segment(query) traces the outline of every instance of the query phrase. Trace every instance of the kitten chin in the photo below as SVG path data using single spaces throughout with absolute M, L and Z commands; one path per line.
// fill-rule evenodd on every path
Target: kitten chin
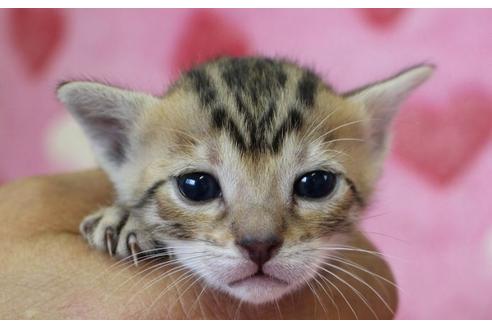
M 285 272 L 279 271 L 275 271 L 275 274 L 255 273 L 251 275 L 238 277 L 229 281 L 221 281 L 214 279 L 206 279 L 207 284 L 240 300 L 248 303 L 259 304 L 273 302 L 290 293 L 298 289 L 303 285 L 304 279 L 309 280 L 310 278 L 310 274 L 306 272 L 298 272 L 299 276 L 298 279 L 291 277 L 294 281 L 283 280 L 275 276 L 280 275 L 285 275 Z
M 192 241 L 191 246 L 182 241 L 169 243 L 169 248 L 177 259 L 198 277 L 202 278 L 209 286 L 226 293 L 244 302 L 258 304 L 273 302 L 288 294 L 306 286 L 306 282 L 319 279 L 320 269 L 328 262 L 327 258 L 340 256 L 338 251 L 350 248 L 351 234 L 343 233 L 317 239 L 280 250 L 272 259 L 263 264 L 261 270 L 252 262 L 247 260 L 240 254 L 232 252 L 201 242 Z M 195 256 L 190 258 L 190 252 L 197 254 L 208 254 L 198 261 Z

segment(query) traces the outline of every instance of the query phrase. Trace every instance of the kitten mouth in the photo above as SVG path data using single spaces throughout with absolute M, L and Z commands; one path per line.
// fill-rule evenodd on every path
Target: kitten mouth
M 284 286 L 284 287 L 289 285 L 289 283 L 285 281 L 270 275 L 266 274 L 260 270 L 255 274 L 232 282 L 228 284 L 231 287 L 237 287 L 241 286 L 255 284 L 253 285 L 266 286 L 276 285 L 279 286 Z

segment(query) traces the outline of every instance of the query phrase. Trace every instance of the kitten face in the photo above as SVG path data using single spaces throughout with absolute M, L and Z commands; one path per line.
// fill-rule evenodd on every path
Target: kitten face
M 129 93 L 104 86 L 84 83 L 63 87 L 61 97 L 86 129 L 94 144 L 103 166 L 114 183 L 121 203 L 140 213 L 139 217 L 151 228 L 153 242 L 171 247 L 173 255 L 210 285 L 252 303 L 271 301 L 305 284 L 316 275 L 335 247 L 343 243 L 355 226 L 360 212 L 367 203 L 384 157 L 387 129 L 399 100 L 429 76 L 431 68 L 421 67 L 351 94 L 338 95 L 311 72 L 287 62 L 257 58 L 235 59 L 223 58 L 198 67 L 187 73 L 161 98 Z M 218 182 L 220 195 L 206 201 L 193 201 L 186 197 L 179 185 L 180 176 L 195 172 L 206 173 Z M 304 176 L 319 172 L 332 182 L 328 192 L 320 197 L 307 197 L 300 195 L 296 186 Z

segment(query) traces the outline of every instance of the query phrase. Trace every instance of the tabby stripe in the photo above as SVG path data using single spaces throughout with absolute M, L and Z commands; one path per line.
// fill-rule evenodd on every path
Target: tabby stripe
M 347 177 L 345 177 L 345 179 L 358 204 L 362 207 L 366 206 L 365 205 L 365 202 L 363 198 L 360 193 L 356 187 L 354 182 L 350 179 Z
M 230 118 L 225 109 L 221 106 L 218 106 L 212 109 L 212 119 L 213 127 L 217 129 L 224 129 L 234 141 L 239 148 L 244 151 L 246 148 L 246 143 L 237 126 L 234 121 Z
M 214 88 L 210 79 L 205 71 L 197 69 L 193 69 L 188 73 L 190 78 L 193 83 L 193 87 L 198 94 L 200 99 L 201 104 L 205 107 L 210 106 L 216 101 L 217 97 L 217 92 L 215 88 Z
M 240 94 L 236 94 L 235 97 L 237 109 L 240 114 L 243 115 L 244 121 L 246 126 L 250 131 L 252 130 L 256 130 L 256 127 L 254 119 L 249 109 L 244 102 L 242 97 Z
M 83 225 L 84 232 L 87 236 L 88 235 L 92 234 L 93 231 L 96 226 L 98 225 L 102 218 L 102 216 L 100 216 L 86 224 Z
M 116 235 L 119 236 L 122 229 L 127 222 L 129 217 L 129 212 L 127 211 L 125 211 L 123 215 L 123 217 L 118 224 L 115 229 Z
M 148 204 L 150 200 L 154 197 L 156 192 L 158 188 L 162 186 L 167 180 L 163 179 L 156 182 L 149 188 L 145 191 L 144 195 L 139 201 L 136 205 L 133 206 L 133 208 L 141 208 Z
M 189 239 L 192 237 L 192 233 L 181 223 L 177 222 L 173 222 L 168 225 L 166 231 L 167 234 L 178 239 Z
M 171 256 L 168 247 L 169 247 L 167 243 L 155 239 L 152 240 L 153 249 L 151 249 L 145 252 L 145 256 L 154 258 L 158 258 L 161 257 L 166 260 L 169 260 Z
M 298 98 L 303 105 L 308 108 L 312 107 L 314 104 L 316 89 L 318 83 L 318 79 L 314 73 L 307 71 L 303 75 L 298 84 L 297 90 L 297 94 Z
M 287 135 L 293 131 L 296 131 L 300 129 L 303 123 L 302 115 L 297 109 L 292 109 L 275 134 L 271 144 L 272 149 L 275 153 L 279 151 Z
M 272 127 L 272 124 L 277 111 L 277 107 L 276 103 L 272 100 L 267 111 L 263 113 L 263 114 L 259 121 L 258 126 L 261 133 L 262 131 L 263 137 L 268 129 Z

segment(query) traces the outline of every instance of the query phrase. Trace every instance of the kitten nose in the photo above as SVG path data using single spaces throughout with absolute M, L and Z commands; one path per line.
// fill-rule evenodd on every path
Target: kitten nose
M 258 265 L 258 267 L 260 270 L 264 263 L 271 259 L 273 255 L 281 246 L 283 242 L 281 239 L 275 236 L 269 238 L 264 240 L 259 240 L 254 238 L 248 237 L 243 238 L 236 243 L 241 248 L 247 251 L 249 258 Z

